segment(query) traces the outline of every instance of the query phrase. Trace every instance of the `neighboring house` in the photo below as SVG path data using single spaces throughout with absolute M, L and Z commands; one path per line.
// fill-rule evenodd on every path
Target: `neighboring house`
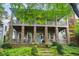
M 9 24 L 10 20 L 8 19 L 2 18 L 0 29 L 0 43 L 3 42 L 4 38 L 5 35 L 6 37 L 7 32 L 9 29 Z
M 4 27 L 0 26 L 0 39 L 3 35 L 3 28 Z
M 6 35 L 6 34 L 9 29 L 9 24 L 10 20 L 8 19 L 4 19 L 2 20 L 3 28 L 3 36 Z
M 4 26 L 0 25 L 0 44 L 2 44 L 3 40 L 3 27 Z

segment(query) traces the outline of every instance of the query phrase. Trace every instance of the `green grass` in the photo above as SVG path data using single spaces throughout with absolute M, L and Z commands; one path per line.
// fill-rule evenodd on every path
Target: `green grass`
M 4 55 L 9 56 L 30 56 L 31 54 L 31 47 L 22 47 L 20 48 L 8 49 L 3 50 Z
M 19 48 L 7 49 L 0 50 L 0 55 L 3 56 L 32 56 L 31 53 L 31 48 L 33 47 L 23 47 Z M 67 56 L 78 56 L 79 54 L 79 47 L 74 47 L 68 46 L 64 46 L 63 52 L 65 53 L 62 55 Z M 49 51 L 50 51 L 52 56 L 58 56 L 59 55 L 56 49 L 56 46 L 54 46 L 50 48 L 43 48 L 38 47 L 37 50 L 38 48 L 38 55 L 42 56 L 46 53 L 42 53 L 39 51 L 46 51 L 46 49 Z M 47 54 L 51 55 L 49 53 Z
M 64 49 L 64 55 L 71 56 L 79 56 L 79 47 L 75 47 L 69 46 L 65 46 Z

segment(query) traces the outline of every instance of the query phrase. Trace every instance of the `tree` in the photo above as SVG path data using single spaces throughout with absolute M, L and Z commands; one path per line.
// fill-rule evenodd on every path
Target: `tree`
M 69 15 L 73 13 L 73 11 L 70 5 L 65 3 L 47 3 L 49 4 L 43 3 L 30 3 L 32 4 L 29 3 L 25 4 L 25 5 L 20 3 L 17 4 L 17 3 L 13 4 L 9 4 L 11 5 L 11 9 L 15 12 L 13 12 L 17 18 L 19 20 L 23 23 L 30 23 L 31 24 L 37 22 L 35 23 L 45 24 L 46 21 L 55 20 L 57 19 L 58 20 L 63 17 L 67 15 Z M 24 6 L 26 5 L 27 7 Z
M 3 9 L 2 4 L 0 4 L 0 26 L 2 24 L 1 19 L 2 21 L 2 15 L 4 12 L 4 7 Z
M 75 34 L 77 42 L 78 46 L 79 44 L 79 20 L 77 20 L 76 26 L 75 29 L 76 27 Z

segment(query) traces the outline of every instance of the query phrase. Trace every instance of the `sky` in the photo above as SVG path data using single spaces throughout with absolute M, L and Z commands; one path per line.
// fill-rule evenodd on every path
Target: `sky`
M 8 12 L 8 15 L 11 15 L 12 11 L 11 13 L 10 7 L 11 9 L 10 3 L 5 3 L 4 5 L 3 3 L 3 7 L 6 9 L 4 10 Z M 24 2 L 23 4 L 27 9 L 27 6 Z
M 3 3 L 3 7 L 6 9 L 4 10 L 8 12 L 8 15 L 11 15 L 11 10 L 9 8 L 11 7 L 9 3 L 5 3 L 4 5 Z

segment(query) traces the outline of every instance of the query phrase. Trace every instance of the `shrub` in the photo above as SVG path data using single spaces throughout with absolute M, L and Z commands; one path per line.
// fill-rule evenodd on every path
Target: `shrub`
M 3 51 L 0 51 L 0 56 L 4 56 L 5 55 Z
M 46 49 L 47 48 L 50 48 L 52 46 L 49 44 L 45 44 Z
M 72 43 L 68 44 L 68 46 L 76 47 L 77 45 L 75 43 Z
M 63 46 L 61 44 L 57 44 L 57 50 L 58 54 L 62 54 L 61 55 L 64 53 L 63 50 Z
M 79 53 L 73 52 L 70 54 L 76 55 L 74 56 L 79 56 Z
M 52 42 L 52 46 L 57 46 L 59 44 L 56 42 Z
M 11 44 L 9 43 L 4 43 L 4 45 L 3 43 L 1 47 L 5 49 L 8 49 L 12 48 Z
M 31 50 L 31 54 L 34 56 L 37 56 L 38 55 L 38 51 L 36 46 L 33 46 Z

